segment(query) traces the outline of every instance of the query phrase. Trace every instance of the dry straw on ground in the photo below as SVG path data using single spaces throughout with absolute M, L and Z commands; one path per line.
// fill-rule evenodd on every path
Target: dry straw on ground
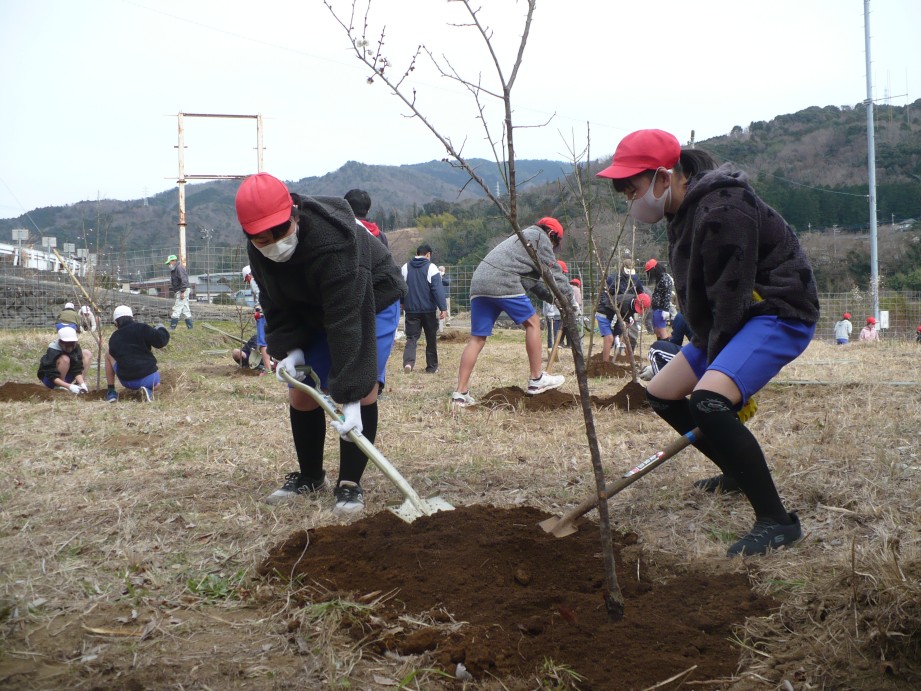
M 312 583 L 276 584 L 255 577 L 257 566 L 271 549 L 296 531 L 337 524 L 328 496 L 275 507 L 260 502 L 294 466 L 283 387 L 272 377 L 242 377 L 228 359 L 202 353 L 227 347 L 216 334 L 179 329 L 161 359 L 165 388 L 151 406 L 125 399 L 114 405 L 60 394 L 36 400 L 0 400 L 0 616 L 2 623 L 0 686 L 7 688 L 297 688 L 335 686 L 357 688 L 452 688 L 459 685 L 425 655 L 378 654 L 345 632 L 351 614 L 360 609 L 370 618 L 394 593 L 370 593 L 365 600 L 329 599 Z M 727 561 L 726 543 L 749 528 L 753 518 L 744 499 L 696 493 L 689 485 L 714 470 L 695 450 L 685 451 L 611 501 L 618 528 L 636 532 L 644 559 L 684 568 L 747 573 L 756 592 L 773 596 L 780 607 L 767 617 L 750 617 L 736 633 L 737 670 L 734 676 L 689 688 L 916 688 L 921 682 L 921 536 L 921 374 L 916 344 L 838 347 L 817 341 L 758 396 L 760 409 L 749 425 L 762 442 L 785 502 L 800 512 L 806 537 L 798 547 L 760 559 Z M 463 340 L 442 341 L 440 373 L 401 373 L 398 348 L 391 361 L 377 445 L 423 495 L 437 492 L 456 505 L 530 506 L 558 514 L 592 492 L 591 471 L 578 407 L 535 413 L 512 405 L 452 412 L 449 402 Z M 607 472 L 614 476 L 668 443 L 674 436 L 652 412 L 604 408 L 596 419 Z M 527 373 L 521 333 L 513 331 L 490 340 L 473 375 L 472 395 L 523 384 Z M 43 332 L 0 332 L 0 381 L 35 385 L 35 369 L 50 335 Z M 578 688 L 577 678 L 553 663 L 520 684 L 484 679 L 467 688 Z M 371 466 L 365 479 L 369 515 L 399 496 L 391 484 Z M 591 379 L 592 395 L 613 396 L 627 383 L 623 378 Z M 566 352 L 554 371 L 569 375 L 565 390 L 575 392 L 571 358 Z M 407 612 L 403 627 L 412 631 L 426 615 Z M 337 467 L 330 433 L 328 467 Z M 437 625 L 463 627 L 446 616 Z M 607 654 L 601 641 L 591 654 Z

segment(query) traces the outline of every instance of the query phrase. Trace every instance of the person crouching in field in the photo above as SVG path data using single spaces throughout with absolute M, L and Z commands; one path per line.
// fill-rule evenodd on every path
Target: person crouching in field
M 852 332 L 851 314 L 847 312 L 843 314 L 842 319 L 837 322 L 834 328 L 836 343 L 838 345 L 844 345 L 849 343 L 849 339 Z
M 74 327 L 64 326 L 58 332 L 57 338 L 49 344 L 46 352 L 40 361 L 37 375 L 44 385 L 50 389 L 68 390 L 72 393 L 77 394 L 88 392 L 88 388 L 84 381 L 83 372 L 88 369 L 92 360 L 92 351 L 82 350 L 78 342 L 78 336 Z
M 245 369 L 250 367 L 250 355 L 253 350 L 257 350 L 260 354 L 260 362 L 255 369 L 261 376 L 271 373 L 273 369 L 271 359 L 268 354 L 265 336 L 265 320 L 261 310 L 261 306 L 257 304 L 254 308 L 253 317 L 255 322 L 256 332 L 241 348 L 232 350 L 232 359 Z M 254 280 L 251 285 L 256 285 Z
M 130 307 L 121 305 L 114 309 L 113 320 L 117 328 L 110 336 L 105 361 L 105 367 L 107 386 L 106 401 L 113 403 L 118 400 L 115 384 L 116 375 L 124 388 L 135 391 L 140 391 L 146 402 L 151 402 L 155 392 L 161 382 L 156 359 L 151 349 L 165 347 L 170 339 L 170 332 L 162 323 L 154 327 L 134 320 L 133 313 Z
M 336 512 L 359 512 L 365 507 L 361 479 L 368 460 L 347 435 L 353 428 L 374 444 L 378 425 L 378 389 L 392 346 L 400 314 L 400 303 L 408 289 L 387 247 L 355 222 L 354 214 L 345 199 L 333 197 L 302 197 L 291 193 L 280 180 L 264 172 L 246 178 L 237 191 L 235 202 L 237 216 L 247 240 L 247 250 L 253 275 L 259 284 L 266 323 L 266 339 L 269 354 L 277 359 L 276 372 L 280 382 L 282 371 L 303 382 L 306 375 L 296 368 L 308 364 L 320 378 L 321 386 L 341 406 L 344 420 L 331 422 L 340 434 L 340 468 L 334 492 Z M 326 483 L 323 465 L 326 426 L 324 411 L 308 393 L 288 385 L 290 425 L 300 470 L 287 474 L 283 485 L 265 500 L 272 504 L 322 490 Z
M 862 342 L 880 342 L 879 333 L 876 328 L 877 320 L 872 316 L 866 318 L 866 325 L 860 330 L 859 339 Z
M 530 292 L 543 301 L 551 302 L 555 299 L 549 289 L 543 284 L 540 270 L 533 261 L 516 233 L 506 239 L 489 252 L 474 271 L 470 285 L 471 307 L 471 335 L 461 357 L 456 388 L 452 395 L 452 405 L 459 407 L 475 405 L 475 399 L 469 395 L 468 384 L 477 360 L 501 312 L 505 311 L 515 323 L 525 327 L 525 343 L 530 372 L 526 392 L 530 396 L 561 387 L 565 380 L 564 376 L 547 374 L 543 369 L 541 337 L 541 322 L 526 294 Z M 541 263 L 550 274 L 564 298 L 572 303 L 572 290 L 553 252 L 561 245 L 564 232 L 562 225 L 554 218 L 546 217 L 522 231 L 524 237 L 535 249 Z
M 596 175 L 612 180 L 614 190 L 627 196 L 630 216 L 645 224 L 668 218 L 668 251 L 680 308 L 692 332 L 691 341 L 649 382 L 647 399 L 657 414 L 682 435 L 698 426 L 703 434 L 694 445 L 722 470 L 722 475 L 694 484 L 705 491 L 740 489 L 749 500 L 756 516 L 751 531 L 728 548 L 727 556 L 763 554 L 770 549 L 794 544 L 803 535 L 798 516 L 785 509 L 758 441 L 737 416 L 740 409 L 786 365 L 805 350 L 814 335 L 819 314 L 817 289 L 811 266 L 788 223 L 756 195 L 745 174 L 727 165 L 718 167 L 710 155 L 700 149 L 682 150 L 676 137 L 660 130 L 641 130 L 627 135 L 618 145 L 611 165 Z

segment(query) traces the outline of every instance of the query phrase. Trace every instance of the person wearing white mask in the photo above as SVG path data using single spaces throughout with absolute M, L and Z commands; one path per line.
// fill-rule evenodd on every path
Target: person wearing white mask
M 679 307 L 693 333 L 690 342 L 648 382 L 647 398 L 654 411 L 682 435 L 699 426 L 702 434 L 694 445 L 723 471 L 719 476 L 694 483 L 702 491 L 742 491 L 755 512 L 754 528 L 728 548 L 728 556 L 759 554 L 796 543 L 802 535 L 799 517 L 785 509 L 758 441 L 738 417 L 741 408 L 787 364 L 805 351 L 814 334 L 820 310 L 813 270 L 792 229 L 779 214 L 758 197 L 745 174 L 727 165 L 720 166 L 702 149 L 682 149 L 677 139 L 665 131 L 650 129 L 630 133 L 618 144 L 611 165 L 596 175 L 611 180 L 615 191 L 626 195 L 629 214 L 645 224 L 668 220 L 668 250 Z
M 388 249 L 357 224 L 349 204 L 342 197 L 308 197 L 290 193 L 283 182 L 264 172 L 245 178 L 235 197 L 236 214 L 246 236 L 251 272 L 260 287 L 268 353 L 278 360 L 276 374 L 283 370 L 301 381 L 306 376 L 295 367 L 307 364 L 320 376 L 321 386 L 341 406 L 344 420 L 331 422 L 340 434 L 340 468 L 334 491 L 336 511 L 357 512 L 364 508 L 364 496 L 360 481 L 368 460 L 360 449 L 346 437 L 353 428 L 374 443 L 378 424 L 377 383 L 381 381 L 399 320 L 401 301 L 408 289 Z M 323 410 L 307 393 L 289 386 L 289 415 L 299 470 L 288 474 L 281 487 L 265 500 L 274 504 L 325 488 L 323 461 L 326 423 Z

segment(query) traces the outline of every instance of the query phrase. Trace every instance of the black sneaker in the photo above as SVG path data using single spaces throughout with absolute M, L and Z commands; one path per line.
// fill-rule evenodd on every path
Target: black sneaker
M 325 486 L 325 471 L 323 471 L 319 479 L 304 478 L 300 472 L 296 472 L 290 473 L 285 476 L 285 481 L 282 487 L 276 490 L 265 499 L 265 502 L 269 504 L 278 504 L 296 496 L 321 491 Z
M 437 373 L 439 368 L 436 366 L 432 368 L 427 367 L 424 371 L 424 372 L 428 374 L 432 374 Z
M 693 482 L 694 487 L 709 493 L 742 493 L 742 489 L 734 478 L 722 474 L 709 478 Z
M 348 481 L 340 481 L 334 491 L 335 501 L 334 511 L 346 513 L 358 513 L 364 509 L 364 504 L 363 491 L 360 485 L 356 483 Z
M 796 512 L 791 512 L 789 516 L 793 523 L 789 525 L 782 525 L 771 519 L 758 519 L 749 533 L 730 547 L 727 552 L 727 557 L 757 555 L 764 555 L 770 550 L 792 545 L 802 538 L 801 524 Z

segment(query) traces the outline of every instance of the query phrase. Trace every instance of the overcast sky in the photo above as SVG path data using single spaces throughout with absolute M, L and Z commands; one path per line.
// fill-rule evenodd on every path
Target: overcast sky
M 367 71 L 352 53 L 346 35 L 321 0 L 90 0 L 0 0 L 0 218 L 14 217 L 38 207 L 102 198 L 137 199 L 174 188 L 178 175 L 177 112 L 264 116 L 265 170 L 287 180 L 325 174 L 352 160 L 370 164 L 414 164 L 444 157 L 443 146 L 380 83 L 366 84 Z M 693 129 L 698 140 L 726 133 L 733 127 L 815 106 L 861 104 L 867 91 L 863 0 L 662 0 L 630 3 L 607 0 L 540 0 L 521 68 L 512 95 L 517 125 L 545 125 L 517 131 L 517 157 L 567 160 L 591 138 L 591 158 L 608 157 L 623 135 L 640 128 L 661 127 L 685 142 Z M 494 87 L 496 74 L 480 37 L 468 27 L 450 26 L 467 20 L 461 4 L 444 0 L 373 0 L 369 22 L 374 42 L 386 25 L 385 54 L 399 74 L 419 43 L 448 58 L 461 75 Z M 870 0 L 874 98 L 902 106 L 921 97 L 921 0 Z M 252 120 L 185 119 L 186 174 L 249 174 L 256 170 L 256 127 Z M 410 77 L 430 122 L 472 156 L 491 156 L 470 97 L 459 85 L 438 76 L 424 59 Z M 521 31 L 525 3 L 512 0 L 482 0 L 481 21 L 491 29 L 503 69 L 510 69 Z M 351 1 L 329 0 L 346 19 Z

